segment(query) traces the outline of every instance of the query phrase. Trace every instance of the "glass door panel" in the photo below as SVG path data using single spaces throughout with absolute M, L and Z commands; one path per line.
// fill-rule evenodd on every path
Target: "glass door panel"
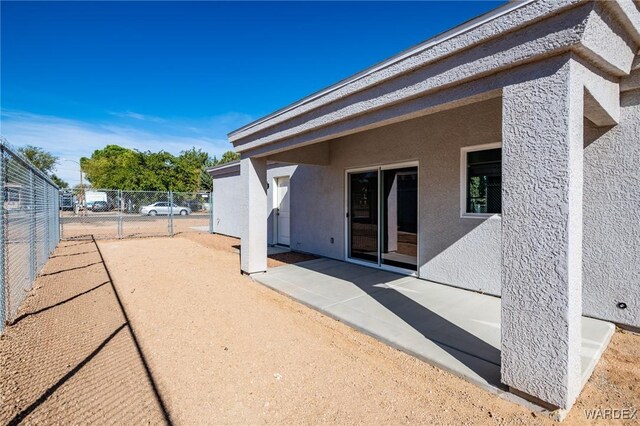
M 416 166 L 396 169 L 381 169 L 381 185 L 382 189 L 381 206 L 381 225 L 380 264 L 417 271 L 417 251 L 418 207 L 418 170 Z
M 378 226 L 379 208 L 378 197 L 379 189 L 378 169 L 364 172 L 348 173 L 349 189 L 349 221 L 349 258 L 378 263 Z

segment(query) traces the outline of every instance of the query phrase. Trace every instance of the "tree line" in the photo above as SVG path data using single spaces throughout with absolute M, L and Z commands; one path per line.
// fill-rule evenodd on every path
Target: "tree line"
M 70 185 L 60 178 L 54 173 L 56 165 L 59 159 L 50 153 L 39 147 L 28 145 L 23 147 L 18 148 L 18 152 L 24 156 L 28 160 L 37 168 L 49 177 L 55 183 L 61 188 L 66 188 Z
M 96 188 L 132 190 L 192 192 L 212 189 L 211 177 L 206 172 L 206 168 L 236 160 L 240 155 L 232 151 L 225 152 L 220 159 L 194 147 L 175 155 L 164 151 L 154 152 L 148 151 L 144 152 L 115 145 L 108 145 L 104 148 L 94 151 L 90 157 L 81 157 L 80 166 L 88 185 Z M 59 158 L 41 148 L 29 145 L 19 149 L 21 153 L 62 188 L 67 188 L 68 184 L 57 177 L 54 172 Z

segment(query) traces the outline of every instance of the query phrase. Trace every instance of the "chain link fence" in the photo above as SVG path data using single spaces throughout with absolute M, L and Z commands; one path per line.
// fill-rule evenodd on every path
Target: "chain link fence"
M 4 329 L 4 325 L 15 317 L 18 308 L 29 292 L 37 275 L 43 267 L 60 240 L 58 187 L 45 175 L 7 143 L 5 139 L 0 137 L 0 191 L 3 195 L 2 216 L 0 222 L 0 244 L 2 250 L 0 260 L 0 332 Z
M 211 204 L 212 196 L 211 192 L 133 191 L 110 189 L 81 188 L 70 190 L 60 190 L 60 198 L 62 239 L 90 237 L 105 239 L 159 236 L 170 236 L 187 232 L 212 232 L 212 213 Z

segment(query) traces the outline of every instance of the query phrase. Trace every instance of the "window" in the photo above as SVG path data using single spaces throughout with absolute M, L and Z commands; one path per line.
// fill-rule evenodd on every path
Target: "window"
M 463 149 L 462 153 L 463 167 L 463 185 L 464 195 L 463 199 L 464 205 L 463 215 L 478 215 L 501 214 L 501 177 L 502 173 L 501 164 L 502 151 L 498 144 L 489 146 L 477 147 Z

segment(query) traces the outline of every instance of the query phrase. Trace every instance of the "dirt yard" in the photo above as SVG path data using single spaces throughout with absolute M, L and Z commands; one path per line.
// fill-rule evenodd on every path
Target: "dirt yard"
M 92 235 L 99 239 L 118 237 L 118 225 L 119 219 L 116 212 L 112 212 L 104 214 L 89 212 L 89 216 L 70 216 L 68 211 L 62 219 L 62 237 L 66 239 Z M 124 236 L 131 237 L 165 236 L 169 234 L 169 218 L 165 216 L 155 216 L 125 215 L 122 221 L 121 229 Z M 173 230 L 175 234 L 189 232 L 205 231 L 209 225 L 209 214 L 196 213 L 186 216 L 173 216 Z
M 59 246 L 15 320 L 0 339 L 0 423 L 16 424 L 23 419 L 26 423 L 205 424 L 287 423 L 370 424 L 553 424 L 550 419 L 490 394 L 473 385 L 385 345 L 240 275 L 236 239 L 204 234 L 184 234 L 180 237 L 97 242 L 105 262 L 92 241 L 64 242 Z M 567 419 L 566 424 L 589 424 L 583 410 L 598 408 L 640 408 L 640 336 L 619 331 Z M 273 266 L 284 261 L 271 259 Z M 285 262 L 301 260 L 290 256 Z

